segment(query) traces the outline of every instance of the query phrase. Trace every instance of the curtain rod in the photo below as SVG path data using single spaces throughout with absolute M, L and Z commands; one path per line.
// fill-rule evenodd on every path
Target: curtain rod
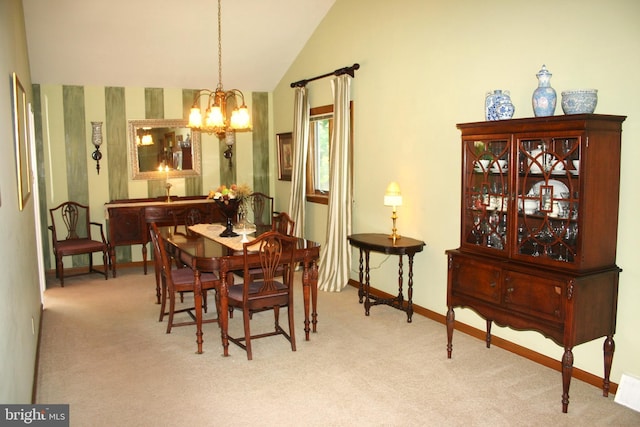
M 307 83 L 326 77 L 334 75 L 339 76 L 344 74 L 348 74 L 353 78 L 355 74 L 355 70 L 358 70 L 360 67 L 360 65 L 356 63 L 350 67 L 346 67 L 335 70 L 332 72 L 310 78 L 291 83 L 290 85 L 292 88 L 299 87 L 304 87 Z

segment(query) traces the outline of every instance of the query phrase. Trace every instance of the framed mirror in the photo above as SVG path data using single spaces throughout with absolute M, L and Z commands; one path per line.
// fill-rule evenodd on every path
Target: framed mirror
M 201 175 L 200 140 L 200 133 L 187 127 L 188 120 L 178 119 L 146 119 L 128 121 L 129 131 L 129 145 L 133 180 L 155 180 L 171 178 L 197 176 Z

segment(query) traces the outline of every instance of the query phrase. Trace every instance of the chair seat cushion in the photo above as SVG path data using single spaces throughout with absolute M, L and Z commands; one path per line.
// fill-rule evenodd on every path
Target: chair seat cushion
M 107 249 L 107 245 L 99 241 L 84 238 L 82 239 L 72 239 L 60 241 L 57 242 L 57 252 L 61 255 L 66 255 L 83 254 L 91 252 L 99 252 Z
M 243 283 L 238 285 L 229 286 L 228 295 L 229 298 L 235 300 L 242 300 L 243 296 Z M 260 290 L 264 283 L 263 281 L 253 281 L 249 286 L 249 295 L 256 293 Z M 275 287 L 280 290 L 286 291 L 287 287 L 282 283 L 277 281 L 273 281 Z
M 172 279 L 174 284 L 178 285 L 193 284 L 194 282 L 194 271 L 189 268 L 181 268 L 177 269 L 172 269 L 171 272 Z M 218 281 L 217 274 L 210 272 L 212 273 L 201 273 L 200 279 L 202 283 Z

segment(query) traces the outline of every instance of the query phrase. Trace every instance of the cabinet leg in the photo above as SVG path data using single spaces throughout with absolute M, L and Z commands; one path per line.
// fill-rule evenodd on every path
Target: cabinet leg
M 491 333 L 492 321 L 487 319 L 486 322 L 486 338 L 485 336 L 486 346 L 488 348 L 490 348 L 491 342 Z
M 569 401 L 569 389 L 572 376 L 573 364 L 573 354 L 571 348 L 566 348 L 562 358 L 562 377 L 563 383 L 562 406 L 562 412 L 567 413 Z
M 115 247 L 112 246 L 110 249 L 110 252 L 112 275 L 115 279 L 116 277 L 116 252 Z
M 446 317 L 447 335 L 447 358 L 450 359 L 452 352 L 452 339 L 455 321 L 455 314 L 453 308 L 449 306 Z
M 607 336 L 604 342 L 603 348 L 604 356 L 604 369 L 603 392 L 603 396 L 607 398 L 610 388 L 610 374 L 615 347 L 615 343 L 612 336 Z
M 363 249 L 360 248 L 359 253 L 359 286 L 358 291 L 359 303 L 363 303 L 364 291 L 363 286 L 364 288 L 364 276 L 363 253 Z
M 144 275 L 147 275 L 147 250 L 146 243 L 142 245 L 143 266 Z

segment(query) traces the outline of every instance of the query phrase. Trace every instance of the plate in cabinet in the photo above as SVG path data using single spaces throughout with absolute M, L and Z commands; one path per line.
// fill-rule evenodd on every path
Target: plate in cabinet
M 559 198 L 562 193 L 569 193 L 569 189 L 562 181 L 551 179 L 547 181 L 540 181 L 533 185 L 529 191 L 527 195 L 530 196 L 536 196 L 540 194 L 540 187 L 545 186 L 549 186 L 553 187 L 554 198 Z

